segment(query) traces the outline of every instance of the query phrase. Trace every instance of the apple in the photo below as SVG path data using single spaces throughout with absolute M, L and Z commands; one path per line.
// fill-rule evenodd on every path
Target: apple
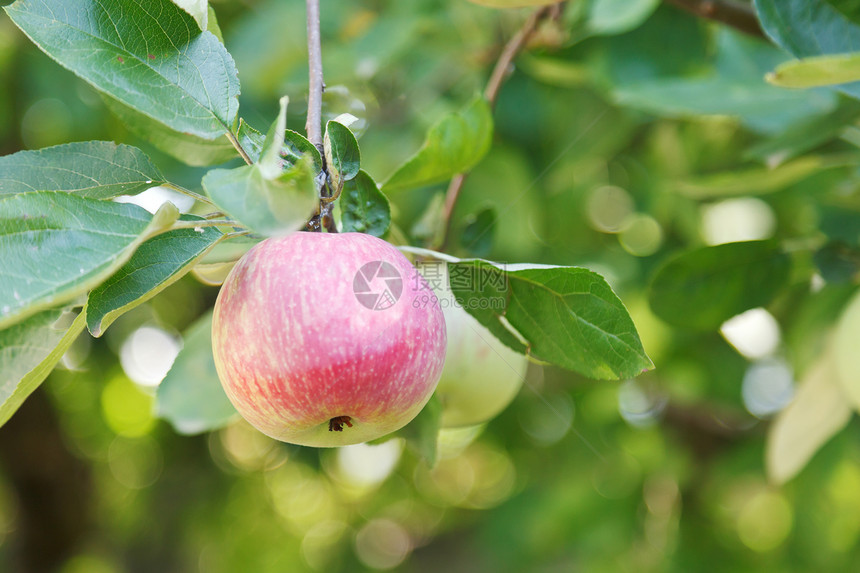
M 446 331 L 442 310 L 436 305 L 417 304 L 434 293 L 410 262 L 393 245 L 367 234 L 299 232 L 262 241 L 243 256 L 225 279 L 215 304 L 212 333 L 213 351 L 217 371 L 229 400 L 251 425 L 275 439 L 305 446 L 334 447 L 370 441 L 401 428 L 419 413 L 434 391 L 445 361 Z
M 478 424 L 493 418 L 506 408 L 518 393 L 524 381 L 528 363 L 527 357 L 513 350 L 502 343 L 464 309 L 459 304 L 450 289 L 447 272 L 447 265 L 443 263 L 429 263 L 439 267 L 433 269 L 432 274 L 426 272 L 429 266 L 423 267 L 430 284 L 434 289 L 445 318 L 447 333 L 447 347 L 446 360 L 436 392 L 442 406 L 441 426 L 446 427 L 457 427 Z

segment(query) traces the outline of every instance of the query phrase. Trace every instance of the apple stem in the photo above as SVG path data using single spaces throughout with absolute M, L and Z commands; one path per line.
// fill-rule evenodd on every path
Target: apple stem
M 329 424 L 329 431 L 342 432 L 344 423 L 348 427 L 353 427 L 350 416 L 338 416 L 330 419 Z

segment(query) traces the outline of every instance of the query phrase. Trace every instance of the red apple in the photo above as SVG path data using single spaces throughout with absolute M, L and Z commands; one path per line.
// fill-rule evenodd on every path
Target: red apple
M 335 234 L 298 232 L 279 238 L 268 239 L 255 246 L 237 263 L 224 282 L 215 305 L 212 334 L 215 363 L 226 394 L 242 416 L 263 433 L 285 442 L 318 447 L 340 446 L 373 440 L 401 428 L 419 413 L 435 389 L 445 360 L 446 332 L 443 314 L 438 305 L 418 304 L 434 293 L 408 260 L 389 243 L 369 235 L 356 233 Z

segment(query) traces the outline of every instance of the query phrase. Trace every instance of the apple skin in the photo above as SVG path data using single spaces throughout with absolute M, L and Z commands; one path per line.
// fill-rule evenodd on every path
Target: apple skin
M 433 292 L 409 261 L 395 247 L 380 239 L 361 233 L 338 234 L 298 232 L 286 236 L 264 240 L 244 255 L 226 278 L 215 304 L 212 335 L 216 369 L 227 395 L 240 414 L 255 428 L 275 439 L 305 446 L 330 447 L 360 443 L 389 434 L 411 421 L 422 409 L 434 391 L 445 361 L 446 332 L 443 314 L 439 306 L 415 304 Z M 354 279 L 363 265 L 382 260 L 395 268 L 402 280 L 402 292 L 392 307 L 376 310 L 366 307 L 354 293 Z M 386 283 L 377 277 L 370 285 L 373 292 L 380 292 Z
M 490 420 L 506 408 L 515 397 L 523 384 L 528 364 L 527 357 L 511 349 L 501 342 L 463 308 L 459 304 L 450 289 L 447 272 L 447 266 L 443 264 L 433 275 L 429 282 L 434 289 L 445 318 L 447 333 L 447 351 L 446 360 L 436 392 L 442 406 L 441 425 L 446 428 L 474 425 Z

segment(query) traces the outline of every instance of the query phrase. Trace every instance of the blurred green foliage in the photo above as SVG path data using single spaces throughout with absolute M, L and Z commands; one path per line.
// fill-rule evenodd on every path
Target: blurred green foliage
M 498 98 L 493 149 L 468 178 L 454 216 L 454 255 L 477 254 L 499 261 L 588 266 L 602 273 L 627 305 L 656 369 L 630 382 L 594 382 L 560 370 L 531 365 L 526 385 L 510 408 L 483 427 L 442 432 L 438 465 L 431 470 L 399 441 L 335 450 L 313 450 L 276 443 L 239 422 L 205 436 L 183 437 L 153 415 L 153 382 L 132 379 L 135 364 L 153 360 L 135 355 L 128 342 L 142 326 L 157 327 L 168 345 L 211 306 L 218 291 L 186 276 L 158 297 L 120 318 L 101 340 L 80 339 L 43 389 L 58 420 L 62 451 L 40 449 L 39 434 L 21 434 L 29 404 L 0 433 L 5 469 L 0 475 L 0 570 L 20 571 L 33 511 L 53 512 L 23 497 L 16 449 L 38 457 L 71 455 L 90 486 L 81 488 L 67 474 L 46 472 L 64 494 L 87 502 L 72 521 L 81 534 L 61 573 L 172 571 L 234 572 L 395 570 L 466 572 L 634 571 L 844 572 L 860 561 L 860 438 L 854 421 L 824 446 L 796 478 L 780 488 L 768 482 L 763 465 L 767 416 L 751 415 L 742 390 L 752 362 L 718 333 L 673 328 L 651 314 L 646 289 L 658 264 L 683 249 L 736 240 L 773 239 L 801 244 L 838 238 L 850 254 L 860 245 L 856 129 L 856 106 L 832 90 L 788 91 L 766 84 L 762 76 L 788 57 L 771 45 L 662 6 L 618 30 L 589 28 L 573 4 L 560 23 L 543 27 Z M 444 113 L 458 110 L 481 89 L 503 42 L 517 29 L 526 12 L 493 10 L 460 0 L 328 0 L 322 4 L 326 120 L 346 112 L 358 116 L 363 169 L 382 182 L 422 143 L 426 131 Z M 0 154 L 95 138 L 128 143 L 143 148 L 170 180 L 196 190 L 204 170 L 183 165 L 127 131 L 89 86 L 52 62 L 3 16 L 0 30 Z M 265 132 L 284 93 L 290 96 L 288 128 L 304 126 L 307 73 L 303 2 L 274 0 L 211 1 L 240 74 L 242 117 Z M 808 284 L 818 258 L 799 247 L 788 287 L 769 308 L 782 332 L 776 357 L 801 374 L 820 352 L 826 332 L 854 291 L 857 256 L 839 258 L 812 295 Z M 390 195 L 393 220 L 402 233 L 419 235 L 421 218 L 445 184 Z M 487 213 L 493 213 L 492 243 L 470 238 Z M 797 156 L 807 163 L 798 168 L 784 161 Z M 46 546 L 57 532 L 42 530 Z

